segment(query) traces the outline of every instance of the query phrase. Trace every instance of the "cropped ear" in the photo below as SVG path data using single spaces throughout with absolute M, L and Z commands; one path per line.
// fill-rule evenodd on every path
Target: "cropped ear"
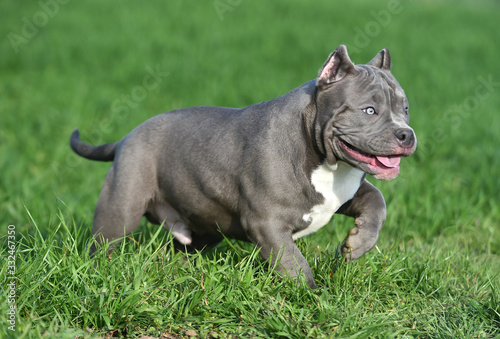
M 331 84 L 339 81 L 343 79 L 347 74 L 352 73 L 356 73 L 355 66 L 350 59 L 347 52 L 347 49 L 345 45 L 341 45 L 332 53 L 331 53 L 327 60 L 320 71 L 316 83 L 317 87 L 321 90 L 325 88 Z
M 382 69 L 390 72 L 391 64 L 391 59 L 389 51 L 387 48 L 385 48 L 379 52 L 368 64 Z

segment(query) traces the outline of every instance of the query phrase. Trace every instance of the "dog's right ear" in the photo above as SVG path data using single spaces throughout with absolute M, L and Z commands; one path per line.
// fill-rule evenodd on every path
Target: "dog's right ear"
M 320 71 L 316 83 L 317 87 L 321 90 L 336 82 L 337 82 L 344 78 L 347 74 L 356 72 L 354 63 L 350 59 L 345 45 L 341 45 L 332 53 L 331 53 L 327 60 Z

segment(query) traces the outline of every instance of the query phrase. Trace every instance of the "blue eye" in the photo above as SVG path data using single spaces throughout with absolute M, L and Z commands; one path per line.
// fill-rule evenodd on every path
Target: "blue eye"
M 374 108 L 372 107 L 368 107 L 364 109 L 363 108 L 363 112 L 370 115 L 376 114 L 376 112 Z

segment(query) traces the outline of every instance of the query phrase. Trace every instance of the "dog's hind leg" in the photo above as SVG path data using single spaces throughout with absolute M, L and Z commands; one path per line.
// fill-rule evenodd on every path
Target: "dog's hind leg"
M 152 193 L 146 189 L 151 186 L 149 181 L 153 180 L 152 176 L 132 176 L 130 172 L 131 168 L 117 168 L 114 164 L 109 171 L 104 184 L 96 207 L 94 216 L 92 234 L 95 240 L 90 249 L 91 256 L 96 251 L 96 244 L 101 245 L 106 241 L 110 242 L 110 250 L 120 242 L 120 239 L 132 233 L 139 227 L 141 219 L 145 212 L 147 205 Z M 130 173 L 122 173 L 126 171 Z M 128 180 L 125 178 L 133 178 Z
M 166 202 L 160 202 L 156 202 L 151 204 L 148 209 L 146 215 L 149 220 L 159 224 L 163 223 L 164 228 L 170 231 L 174 237 L 176 239 L 182 244 L 187 245 L 191 244 L 192 240 L 191 236 L 191 232 L 188 227 L 186 223 L 178 212 Z

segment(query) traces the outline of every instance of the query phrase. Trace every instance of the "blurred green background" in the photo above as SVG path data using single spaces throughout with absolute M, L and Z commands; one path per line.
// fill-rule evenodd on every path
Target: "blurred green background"
M 410 103 L 411 124 L 417 134 L 419 145 L 414 156 L 403 160 L 401 176 L 392 182 L 375 182 L 388 201 L 388 220 L 380 236 L 379 246 L 416 246 L 420 243 L 431 243 L 441 234 L 444 242 L 457 242 L 498 259 L 500 251 L 499 222 L 500 113 L 499 18 L 500 8 L 498 1 L 317 1 L 313 2 L 287 1 L 257 2 L 243 1 L 88 1 L 49 0 L 26 2 L 0 2 L 0 211 L 0 232 L 12 223 L 23 233 L 32 231 L 27 210 L 44 233 L 50 233 L 59 212 L 82 223 L 90 229 L 94 207 L 109 164 L 88 161 L 72 154 L 67 141 L 74 128 L 79 128 L 85 141 L 96 144 L 118 140 L 143 121 L 157 114 L 183 106 L 212 105 L 240 107 L 279 96 L 313 78 L 330 52 L 340 44 L 346 44 L 354 63 L 365 63 L 384 47 L 389 47 L 393 62 L 392 71 L 407 93 Z M 339 240 L 351 224 L 340 222 Z M 313 239 L 321 244 L 330 241 L 323 233 Z

